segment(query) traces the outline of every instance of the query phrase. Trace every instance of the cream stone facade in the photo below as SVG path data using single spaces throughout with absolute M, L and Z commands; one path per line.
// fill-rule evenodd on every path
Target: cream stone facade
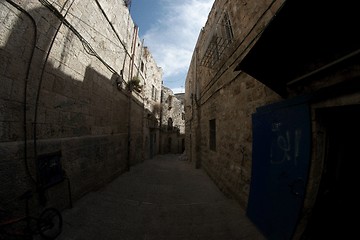
M 161 117 L 161 153 L 183 153 L 185 150 L 185 138 L 184 140 L 185 132 L 185 117 L 183 95 L 185 94 L 174 94 L 170 88 L 163 86 L 162 90 L 161 99 L 161 110 L 162 108 Z
M 66 181 L 47 189 L 48 201 L 62 208 L 68 204 L 69 194 L 75 199 L 96 188 L 100 187 L 132 166 L 158 153 L 160 147 L 159 135 L 160 117 L 158 109 L 162 84 L 162 70 L 156 63 L 150 52 L 138 35 L 138 28 L 134 23 L 127 7 L 129 1 L 105 0 L 87 1 L 58 1 L 36 0 L 23 1 L 7 0 L 0 3 L 0 100 L 0 203 L 22 204 L 12 201 L 28 189 L 35 189 L 42 186 L 38 159 L 53 153 L 62 156 L 58 166 L 64 169 L 71 186 L 68 190 Z

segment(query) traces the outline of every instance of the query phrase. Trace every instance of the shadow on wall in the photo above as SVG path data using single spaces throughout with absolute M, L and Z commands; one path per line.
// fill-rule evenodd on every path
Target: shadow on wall
M 2 87 L 0 91 L 0 193 L 1 205 L 16 205 L 15 199 L 28 189 L 34 187 L 32 179 L 36 180 L 36 156 L 46 153 L 58 151 L 62 152 L 62 164 L 72 183 L 72 190 L 74 198 L 78 198 L 87 192 L 101 186 L 126 170 L 130 160 L 133 164 L 143 159 L 128 159 L 128 135 L 129 95 L 125 92 L 118 90 L 115 83 L 87 65 L 82 81 L 77 80 L 71 75 L 65 73 L 62 69 L 70 69 L 76 66 L 66 66 L 61 63 L 56 67 L 48 60 L 43 71 L 45 59 L 56 31 L 55 26 L 60 26 L 60 22 L 47 8 L 38 8 L 22 14 L 14 7 L 6 3 L 1 3 L 0 7 L 8 13 L 5 19 L 4 27 L 11 27 L 7 22 L 16 21 L 15 25 L 6 31 L 11 32 L 6 43 L 0 50 L 0 74 Z M 138 115 L 132 116 L 131 124 L 135 126 L 141 126 L 143 105 L 134 99 L 131 112 Z M 49 193 L 48 198 L 56 204 L 64 207 L 67 197 L 60 193 Z M 72 49 L 68 46 L 63 48 L 61 59 L 72 57 L 69 53 Z M 35 43 L 35 28 L 32 22 L 31 18 L 35 19 L 37 26 L 37 42 Z M 142 141 L 136 141 L 136 149 L 142 148 Z M 52 194 L 60 197 L 56 199 Z

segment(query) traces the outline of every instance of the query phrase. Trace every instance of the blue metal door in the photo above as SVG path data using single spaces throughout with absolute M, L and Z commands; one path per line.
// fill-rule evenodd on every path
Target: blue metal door
M 280 240 L 291 239 L 295 229 L 303 204 L 305 188 L 307 180 L 310 157 L 311 134 L 310 115 L 308 105 L 304 99 L 292 100 L 260 108 L 252 117 L 253 125 L 253 154 L 251 185 L 247 214 L 250 219 L 255 223 L 268 239 Z

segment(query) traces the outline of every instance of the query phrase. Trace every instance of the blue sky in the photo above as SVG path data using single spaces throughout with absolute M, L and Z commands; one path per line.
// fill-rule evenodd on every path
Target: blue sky
M 186 76 L 196 42 L 201 29 L 205 24 L 209 13 L 215 0 L 133 0 L 130 11 L 134 21 L 139 27 L 139 34 L 141 39 L 144 39 L 144 44 L 148 46 L 158 65 L 163 68 L 164 73 L 163 78 L 165 86 L 171 88 L 175 93 L 184 92 L 185 82 Z

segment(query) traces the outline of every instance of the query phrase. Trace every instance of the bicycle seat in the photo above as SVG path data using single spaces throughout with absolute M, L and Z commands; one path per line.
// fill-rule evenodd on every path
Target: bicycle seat
M 33 195 L 33 194 L 32 190 L 29 190 L 27 191 L 23 194 L 19 196 L 19 199 L 22 200 L 26 199 L 29 200 Z

